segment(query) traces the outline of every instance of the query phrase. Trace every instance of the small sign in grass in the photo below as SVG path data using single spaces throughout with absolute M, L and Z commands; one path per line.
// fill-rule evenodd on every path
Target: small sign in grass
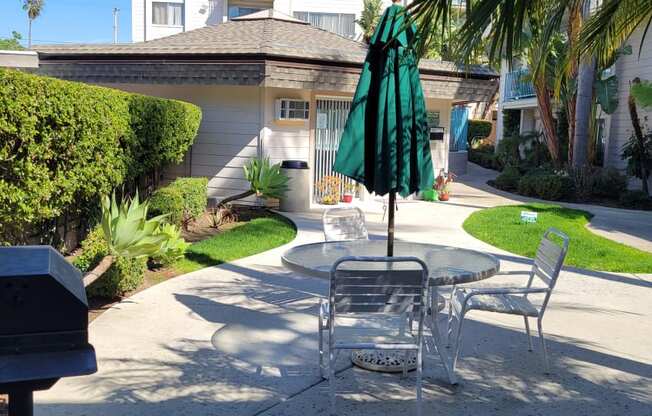
M 613 241 L 594 234 L 586 227 L 592 215 L 585 211 L 570 209 L 548 204 L 530 204 L 523 205 L 496 207 L 475 212 L 464 222 L 463 227 L 468 233 L 485 242 L 507 251 L 532 258 L 545 230 L 553 226 L 570 236 L 570 245 L 565 264 L 586 269 L 615 272 L 640 273 L 652 273 L 652 254 Z M 537 213 L 537 222 L 524 224 L 521 220 L 521 211 L 529 211 Z

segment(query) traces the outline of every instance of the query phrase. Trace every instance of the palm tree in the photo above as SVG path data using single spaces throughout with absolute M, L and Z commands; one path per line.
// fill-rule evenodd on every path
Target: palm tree
M 382 11 L 382 0 L 364 0 L 363 9 L 360 18 L 356 21 L 363 31 L 363 39 L 368 44 L 374 32 Z
M 580 33 L 578 45 L 578 52 L 582 55 L 596 57 L 599 65 L 603 67 L 608 67 L 613 64 L 623 43 L 630 37 L 637 27 L 645 25 L 644 31 L 640 46 L 642 48 L 648 30 L 652 23 L 652 0 L 603 0 L 599 9 L 587 20 Z
M 23 10 L 27 11 L 28 19 L 28 26 L 29 24 L 28 32 L 28 48 L 31 48 L 32 44 L 32 21 L 39 17 L 43 9 L 45 0 L 23 0 Z
M 488 54 L 491 62 L 497 62 L 503 57 L 511 64 L 512 59 L 527 47 L 526 38 L 522 34 L 531 32 L 536 25 L 540 25 L 537 42 L 540 48 L 535 60 L 531 64 L 536 87 L 537 73 L 544 70 L 548 60 L 552 38 L 560 33 L 565 26 L 570 49 L 574 50 L 578 40 L 583 18 L 584 6 L 588 4 L 588 0 L 479 0 L 473 7 L 459 33 L 456 55 L 460 60 L 468 61 L 473 55 L 473 49 L 488 33 L 489 41 Z M 577 129 L 577 125 L 588 126 L 591 104 L 592 100 L 593 68 L 590 63 L 580 62 L 576 55 L 570 55 L 563 76 L 568 81 L 577 75 L 580 80 L 577 86 L 577 93 L 573 87 L 568 89 L 567 100 L 569 115 L 569 138 L 573 143 L 573 147 L 586 149 L 588 141 L 588 128 Z M 421 22 L 418 39 L 421 43 L 427 42 L 433 30 L 438 27 L 445 27 L 450 17 L 450 0 L 416 0 L 408 7 L 414 21 Z M 585 161 L 585 149 L 578 155 L 571 153 L 572 158 Z M 550 135 L 549 128 L 545 128 L 546 122 L 554 126 L 554 119 L 544 121 L 544 132 Z M 541 118 L 549 117 L 546 110 Z M 537 89 L 543 94 L 542 88 Z M 549 141 L 555 139 L 548 137 Z

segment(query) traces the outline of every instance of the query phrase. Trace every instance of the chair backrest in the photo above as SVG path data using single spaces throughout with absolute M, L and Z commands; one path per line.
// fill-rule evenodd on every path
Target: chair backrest
M 364 214 L 361 209 L 354 207 L 347 207 L 343 208 L 332 208 L 325 211 L 322 218 L 325 241 L 340 241 L 353 240 L 368 239 L 368 232 L 366 227 Z
M 331 317 L 335 319 L 335 314 L 373 314 L 378 313 L 396 315 L 408 312 L 421 312 L 425 311 L 428 279 L 428 272 L 427 267 L 423 261 L 415 257 L 344 257 L 335 262 L 331 270 L 329 301 Z
M 552 291 L 560 274 L 568 249 L 570 239 L 566 234 L 554 228 L 549 228 L 544 234 L 536 253 L 528 285 L 530 287 L 535 277 L 539 278 L 549 289 L 540 310 L 544 311 L 546 307 Z M 561 245 L 550 238 L 554 235 L 561 241 Z

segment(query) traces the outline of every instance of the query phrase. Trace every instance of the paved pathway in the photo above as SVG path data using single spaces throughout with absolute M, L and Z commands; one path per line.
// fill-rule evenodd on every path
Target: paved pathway
M 300 415 L 327 414 L 326 384 L 318 377 L 316 339 L 316 301 L 327 292 L 327 281 L 291 274 L 281 266 L 279 256 L 288 246 L 322 239 L 319 213 L 292 215 L 300 230 L 297 239 L 289 245 L 226 265 L 208 268 L 164 282 L 116 305 L 91 324 L 91 340 L 97 350 L 100 371 L 94 376 L 62 380 L 51 391 L 36 393 L 36 415 L 196 415 Z M 567 271 L 562 274 L 545 321 L 554 373 L 549 376 L 542 375 L 539 351 L 527 353 L 521 318 L 475 312 L 467 328 L 459 374 L 464 382 L 455 389 L 447 385 L 437 361 L 427 360 L 432 375 L 425 383 L 425 414 L 470 415 L 620 415 L 649 415 L 652 404 L 652 351 L 649 344 L 652 331 L 652 275 Z M 492 252 L 501 259 L 503 270 L 524 270 L 528 264 L 525 259 L 488 246 L 462 231 L 462 221 L 477 208 L 492 205 L 500 198 L 471 184 L 457 184 L 455 199 L 450 203 L 402 202 L 397 213 L 397 238 L 453 245 Z M 414 408 L 414 375 L 404 380 L 395 375 L 382 375 L 355 369 L 343 356 L 337 381 L 339 414 L 362 415 L 410 415 Z M 380 205 L 374 204 L 366 208 L 371 238 L 383 238 L 385 232 Z M 484 284 L 518 283 L 512 278 L 492 278 Z

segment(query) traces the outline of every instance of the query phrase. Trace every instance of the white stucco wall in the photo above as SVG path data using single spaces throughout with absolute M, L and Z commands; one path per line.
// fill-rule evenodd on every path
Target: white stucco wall
M 652 39 L 648 34 L 639 58 L 639 47 L 644 29 L 639 27 L 627 43 L 632 46 L 633 51 L 631 55 L 621 57 L 616 64 L 616 74 L 618 78 L 618 93 L 619 103 L 615 112 L 610 116 L 609 131 L 605 148 L 605 165 L 625 169 L 626 161 L 621 160 L 622 147 L 633 132 L 632 124 L 627 104 L 631 82 L 634 78 L 638 77 L 642 80 L 652 80 Z M 639 117 L 645 126 L 645 118 L 652 118 L 652 111 L 643 109 L 638 105 Z M 640 184 L 632 184 L 638 188 Z
M 451 120 L 452 100 L 447 100 L 431 98 L 426 98 L 426 106 L 428 111 L 439 111 L 440 115 L 440 126 L 445 128 L 444 141 L 431 141 L 431 155 L 433 162 L 433 166 L 435 177 L 441 169 L 448 171 L 448 161 L 450 140 Z

